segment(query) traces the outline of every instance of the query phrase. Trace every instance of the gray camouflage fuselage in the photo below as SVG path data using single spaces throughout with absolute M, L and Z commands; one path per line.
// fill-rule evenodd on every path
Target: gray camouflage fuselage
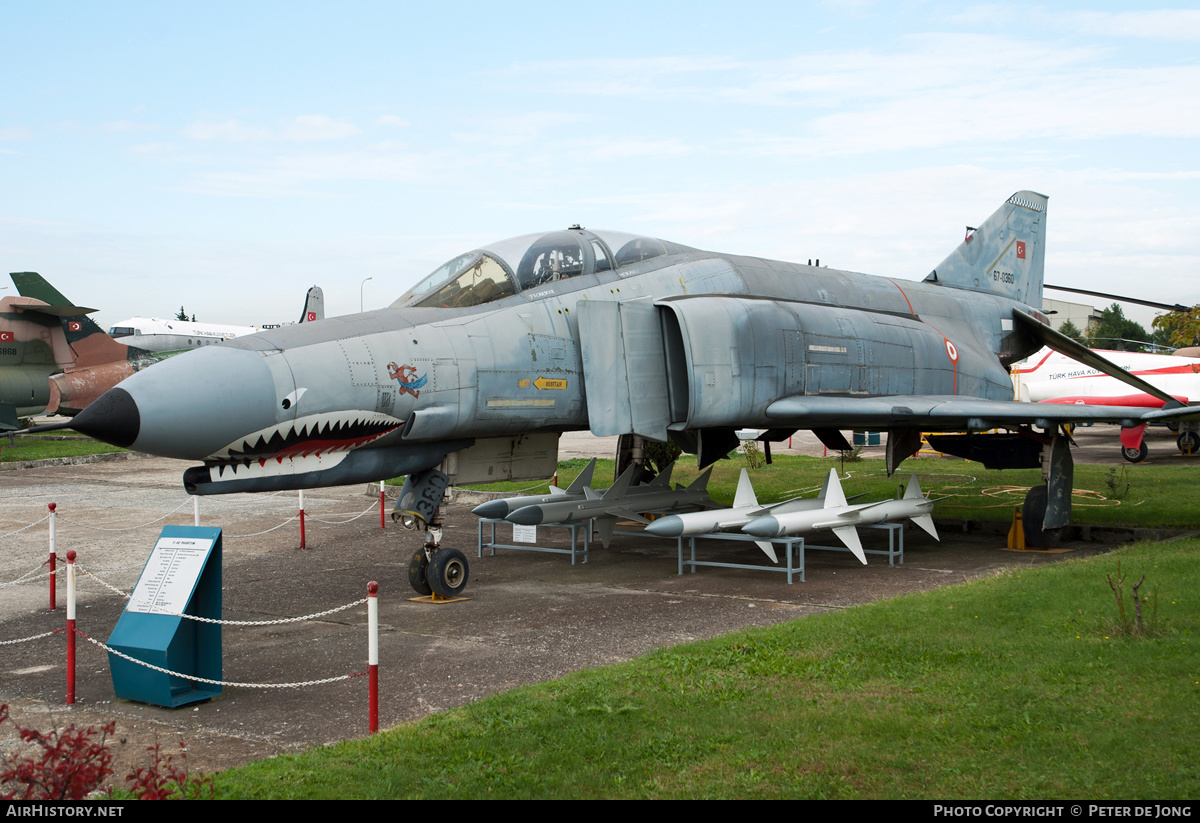
M 962 426 L 984 424 L 988 415 L 1027 422 L 1041 417 L 1099 419 L 1113 410 L 1032 410 L 1013 403 L 1007 365 L 1041 346 L 1027 327 L 1045 319 L 1029 304 L 1040 302 L 1044 255 L 1045 197 L 1022 191 L 1008 201 L 922 283 L 699 250 L 637 237 L 614 253 L 620 234 L 574 230 L 508 241 L 456 258 L 387 309 L 267 331 L 182 355 L 129 379 L 77 419 L 75 427 L 111 442 L 159 455 L 205 462 L 184 475 L 189 491 L 202 494 L 335 485 L 407 474 L 490 449 L 486 474 L 507 455 L 513 460 L 503 477 L 546 477 L 545 462 L 518 470 L 517 457 L 533 442 L 552 462 L 557 432 L 589 428 L 597 435 L 633 433 L 664 441 L 670 432 L 863 424 L 919 426 L 934 420 Z M 528 247 L 520 263 L 496 262 L 518 240 Z M 662 249 L 645 259 L 625 254 L 632 247 Z

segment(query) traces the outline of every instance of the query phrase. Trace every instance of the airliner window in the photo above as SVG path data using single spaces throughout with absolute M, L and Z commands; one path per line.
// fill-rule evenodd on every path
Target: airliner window
M 422 307 L 467 307 L 483 304 L 515 294 L 513 283 L 502 265 L 492 257 L 475 252 L 452 261 L 414 288 L 411 293 L 418 294 L 416 290 L 444 270 L 448 270 L 465 257 L 468 265 L 458 273 L 452 279 L 414 305 Z
M 562 231 L 544 235 L 533 242 L 523 256 L 516 273 L 523 291 L 543 284 L 555 282 L 581 274 L 584 270 L 584 253 L 577 236 L 570 232 Z
M 113 337 L 126 336 L 134 335 L 135 329 L 131 327 L 111 327 L 108 334 Z

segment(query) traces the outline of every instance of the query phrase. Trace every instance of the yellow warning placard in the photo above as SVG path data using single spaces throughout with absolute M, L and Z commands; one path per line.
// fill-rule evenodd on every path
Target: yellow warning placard
M 537 377 L 534 381 L 534 386 L 539 390 L 562 390 L 567 388 L 567 380 L 541 377 Z

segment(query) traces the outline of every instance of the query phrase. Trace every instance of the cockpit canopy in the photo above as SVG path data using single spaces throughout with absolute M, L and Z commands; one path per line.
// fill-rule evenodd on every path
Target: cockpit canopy
M 487 303 L 540 286 L 583 275 L 620 270 L 635 263 L 680 251 L 683 247 L 657 239 L 616 232 L 600 231 L 594 232 L 573 228 L 568 230 L 528 235 L 501 241 L 461 255 L 444 264 L 409 290 L 395 302 L 393 306 L 446 307 L 467 307 Z

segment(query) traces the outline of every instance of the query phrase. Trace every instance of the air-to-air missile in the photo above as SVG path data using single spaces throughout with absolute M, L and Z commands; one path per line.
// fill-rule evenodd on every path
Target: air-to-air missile
M 911 476 L 903 498 L 872 503 L 849 505 L 846 500 L 835 470 L 831 469 L 827 482 L 824 506 L 819 509 L 786 513 L 775 513 L 754 519 L 742 527 L 742 531 L 757 537 L 768 538 L 797 535 L 820 530 L 831 530 L 865 566 L 866 560 L 856 528 L 908 518 L 936 539 L 939 539 L 930 514 L 936 501 L 924 497 L 915 473 Z
M 551 486 L 551 493 L 544 495 L 530 495 L 496 499 L 484 502 L 471 511 L 480 518 L 502 519 L 512 512 L 524 507 L 552 502 L 565 502 L 569 500 L 582 500 L 585 496 L 585 489 L 590 486 L 596 462 L 594 457 L 584 469 L 566 489 Z
M 716 504 L 710 498 L 706 489 L 711 472 L 711 467 L 685 488 L 681 483 L 672 490 L 667 483 L 658 483 L 666 471 L 651 483 L 640 487 L 630 487 L 631 480 L 638 467 L 632 464 L 610 488 L 601 493 L 586 487 L 584 500 L 561 501 L 557 500 L 523 507 L 509 514 L 505 519 L 519 525 L 562 524 L 594 520 L 603 545 L 607 548 L 610 544 L 614 526 L 618 520 L 631 520 L 641 523 L 649 522 L 641 513 L 646 512 L 677 510 L 699 507 L 715 508 Z
M 644 528 L 645 532 L 661 537 L 691 536 L 732 530 L 742 527 L 751 521 L 770 512 L 799 511 L 822 507 L 825 491 L 823 487 L 818 497 L 805 499 L 795 498 L 773 504 L 760 506 L 746 470 L 742 469 L 733 507 L 669 515 L 655 520 Z M 779 561 L 773 545 L 765 541 L 755 542 L 774 563 Z

